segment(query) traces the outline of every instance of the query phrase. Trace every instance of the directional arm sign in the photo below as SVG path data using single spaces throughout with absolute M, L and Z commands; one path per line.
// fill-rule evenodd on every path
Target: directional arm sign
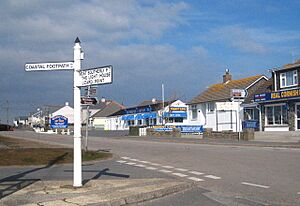
M 56 62 L 54 63 L 29 63 L 25 64 L 25 71 L 45 71 L 62 70 L 73 70 L 73 68 L 74 62 Z
M 112 66 L 106 66 L 104 67 L 99 67 L 80 71 L 80 85 L 77 85 L 80 87 L 94 85 L 104 84 L 108 84 L 112 83 L 113 79 L 113 75 L 112 70 L 113 70 Z

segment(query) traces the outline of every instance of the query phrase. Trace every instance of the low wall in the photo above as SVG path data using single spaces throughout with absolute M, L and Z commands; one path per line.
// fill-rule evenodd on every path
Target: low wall
M 156 131 L 152 128 L 147 128 L 147 136 L 163 137 L 181 137 L 181 130 L 179 128 L 175 128 L 171 131 Z
M 205 128 L 203 134 L 203 138 L 219 139 L 223 139 L 238 140 L 239 138 L 238 132 L 226 131 L 219 131 L 221 132 L 214 131 L 213 132 L 211 128 Z M 240 134 L 240 140 L 244 140 L 246 141 L 250 140 L 254 140 L 254 129 L 244 129 Z

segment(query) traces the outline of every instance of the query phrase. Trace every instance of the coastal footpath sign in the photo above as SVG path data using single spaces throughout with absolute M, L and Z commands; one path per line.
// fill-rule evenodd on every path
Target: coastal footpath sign
M 58 62 L 54 63 L 26 63 L 24 67 L 25 69 L 25 71 L 45 71 L 62 70 L 72 70 L 75 68 L 73 67 L 74 63 L 72 62 Z

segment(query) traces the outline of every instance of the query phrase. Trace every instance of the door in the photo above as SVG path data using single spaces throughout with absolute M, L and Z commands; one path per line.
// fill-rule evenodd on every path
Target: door
M 296 115 L 295 116 L 296 130 L 300 130 L 300 104 L 296 104 L 295 113 Z

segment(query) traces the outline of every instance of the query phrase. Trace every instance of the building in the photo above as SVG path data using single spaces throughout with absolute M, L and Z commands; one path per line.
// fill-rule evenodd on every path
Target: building
M 125 108 L 124 106 L 114 101 L 110 100 L 106 100 L 105 102 L 100 102 L 97 106 L 96 108 L 99 109 L 98 111 L 93 114 L 91 114 L 90 123 L 93 127 L 108 130 L 118 130 L 119 123 L 115 121 L 118 121 L 118 118 L 115 118 L 109 117 L 113 114 Z M 95 109 L 95 107 L 90 108 L 93 109 Z
M 258 110 L 255 103 L 253 103 L 253 95 L 262 84 L 263 86 L 268 79 L 265 75 L 258 75 L 236 80 L 232 80 L 232 76 L 227 69 L 223 77 L 223 82 L 221 83 L 211 85 L 188 103 L 189 107 L 188 116 L 190 125 L 204 125 L 204 128 L 212 128 L 213 131 L 222 131 L 226 130 L 235 131 L 240 131 L 242 128 L 242 122 L 244 118 L 259 121 Z
M 163 102 L 159 100 L 153 99 L 151 100 L 146 100 L 135 106 L 125 108 L 113 114 L 107 118 L 107 125 L 106 129 L 111 130 L 128 130 L 130 126 L 149 127 L 166 125 L 168 126 L 185 125 L 188 123 L 187 110 L 187 105 L 179 100 L 174 100 L 170 102 Z
M 295 63 L 286 65 L 280 68 L 271 69 L 272 77 L 254 96 L 254 101 L 258 104 L 260 109 L 261 123 L 261 129 L 264 131 L 295 131 L 300 130 L 300 79 L 299 75 L 300 69 L 300 60 Z

